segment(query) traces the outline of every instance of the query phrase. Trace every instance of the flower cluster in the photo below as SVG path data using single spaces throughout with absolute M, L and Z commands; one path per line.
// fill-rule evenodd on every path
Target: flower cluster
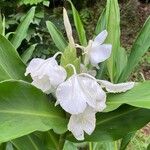
M 90 40 L 88 45 L 85 47 L 75 44 L 72 34 L 72 30 L 66 10 L 64 8 L 63 12 L 64 18 L 64 23 L 66 30 L 67 35 L 69 42 L 69 46 L 74 48 L 78 47 L 83 50 L 84 57 L 84 61 L 81 65 L 81 70 L 78 75 L 75 68 L 72 64 L 68 64 L 67 67 L 71 67 L 74 71 L 73 75 L 67 79 L 67 73 L 65 69 L 57 63 L 56 58 L 59 52 L 52 57 L 45 60 L 38 58 L 33 59 L 29 64 L 26 70 L 25 76 L 26 75 L 30 74 L 33 80 L 32 84 L 43 91 L 44 93 L 48 94 L 52 93 L 56 98 L 56 104 L 59 104 L 67 113 L 71 114 L 70 119 L 68 125 L 68 130 L 72 132 L 76 139 L 80 140 L 84 140 L 84 132 L 91 135 L 95 128 L 96 122 L 95 114 L 98 112 L 102 112 L 106 107 L 106 92 L 110 92 L 115 93 L 120 92 L 124 92 L 134 87 L 134 82 L 114 84 L 104 80 L 98 80 L 95 78 L 96 70 L 88 70 L 86 66 L 90 64 L 95 68 L 99 68 L 98 65 L 99 63 L 104 61 L 110 57 L 111 53 L 112 46 L 109 44 L 103 44 L 108 34 L 106 30 L 102 31 L 94 40 Z

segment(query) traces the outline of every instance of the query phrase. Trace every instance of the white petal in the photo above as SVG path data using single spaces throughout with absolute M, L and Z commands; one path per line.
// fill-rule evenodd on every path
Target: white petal
M 60 66 L 56 66 L 58 67 L 54 67 L 50 68 L 48 73 L 49 79 L 51 83 L 54 87 L 56 87 L 66 79 L 67 74 L 64 68 Z
M 132 89 L 134 87 L 135 83 L 134 82 L 130 82 L 122 83 L 114 84 L 110 82 L 103 80 L 99 80 L 100 84 L 105 87 L 107 91 L 113 93 L 126 92 L 128 90 Z
M 93 79 L 85 76 L 80 76 L 78 77 L 81 87 L 82 85 L 82 89 L 86 97 L 86 99 L 87 103 L 97 111 L 102 111 L 104 107 L 106 100 L 106 94 L 102 89 L 100 85 L 96 82 L 97 81 Z M 99 106 L 101 105 L 98 105 L 100 102 L 102 107 Z
M 88 107 L 87 107 L 83 113 L 76 115 L 72 115 L 70 118 L 68 125 L 68 130 L 72 132 L 76 139 L 81 140 L 85 139 L 84 138 L 84 130 L 87 134 L 91 135 L 95 128 L 96 121 L 95 117 L 95 113 L 96 113 L 92 108 Z
M 45 93 L 48 94 L 52 92 L 54 88 L 52 87 L 48 78 L 49 77 L 44 76 L 46 77 L 44 77 L 40 79 L 39 80 L 36 76 L 34 79 L 32 83 L 34 86 L 40 89 Z
M 34 60 L 33 58 L 26 69 L 25 75 L 27 76 L 29 73 L 35 73 L 37 70 L 38 72 L 38 70 L 41 65 L 45 60 L 39 58 L 35 58 Z
M 77 75 L 74 75 L 67 80 L 58 86 L 57 91 L 56 89 L 56 94 L 57 100 L 58 100 L 60 104 L 63 109 L 71 114 L 77 114 L 82 113 L 85 109 L 87 105 L 86 102 L 86 98 L 82 90 L 82 87 L 81 87 L 79 82 L 78 79 Z
M 72 32 L 72 28 L 68 17 L 67 12 L 65 8 L 63 8 L 63 12 L 64 24 L 67 35 L 69 42 L 71 45 L 71 46 L 75 47 L 74 38 L 73 40 Z
M 105 40 L 108 34 L 109 33 L 105 30 L 103 31 L 96 36 L 94 40 L 94 42 L 99 43 L 97 44 L 102 44 Z
M 111 53 L 112 45 L 108 44 L 102 44 L 104 45 L 92 46 L 92 48 L 90 52 L 89 51 L 90 60 L 92 65 L 95 66 L 99 63 L 104 61 L 110 57 Z

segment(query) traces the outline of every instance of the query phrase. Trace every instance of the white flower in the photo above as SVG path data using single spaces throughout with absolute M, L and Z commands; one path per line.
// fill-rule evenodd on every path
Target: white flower
M 82 113 L 86 108 L 88 104 L 90 106 L 97 111 L 101 111 L 106 107 L 105 103 L 106 99 L 106 95 L 105 93 L 97 82 L 95 78 L 93 77 L 88 77 L 91 75 L 85 74 L 76 74 L 76 73 L 73 75 L 68 79 L 64 82 L 59 85 L 56 91 L 56 95 L 58 103 L 59 103 L 64 110 L 71 114 L 77 114 Z
M 98 81 L 101 85 L 101 86 L 105 87 L 107 91 L 111 93 L 115 93 L 126 92 L 128 90 L 132 89 L 134 87 L 135 83 L 134 82 L 130 82 L 122 83 L 114 84 L 108 81 L 102 80 L 98 80 Z
M 90 40 L 88 45 L 85 49 L 85 51 L 87 54 L 87 56 L 89 60 L 93 66 L 98 67 L 98 63 L 102 62 L 109 58 L 111 54 L 112 45 L 110 44 L 103 44 L 103 43 L 105 40 L 108 34 L 106 30 L 103 31 L 98 35 L 96 37 L 93 41 L 91 40 Z
M 96 120 L 95 116 L 96 112 L 90 107 L 87 107 L 84 111 L 83 113 L 76 115 L 71 115 L 68 125 L 68 130 L 71 131 L 77 140 L 84 140 L 84 131 L 89 135 L 91 135 L 95 128 Z
M 46 60 L 38 58 L 32 59 L 27 68 L 26 67 L 26 71 L 25 75 L 26 75 L 30 74 L 33 80 L 32 84 L 38 88 L 40 89 L 47 94 L 54 92 L 59 84 L 63 82 L 66 78 L 67 75 L 65 69 L 63 67 L 59 66 L 56 60 L 55 59 L 58 54 L 57 52 L 53 57 L 46 59 Z
M 67 35 L 69 42 L 69 44 L 72 46 L 70 47 L 75 47 L 75 43 L 72 35 L 72 28 L 68 17 L 67 12 L 65 8 L 63 8 L 63 14 L 64 24 Z

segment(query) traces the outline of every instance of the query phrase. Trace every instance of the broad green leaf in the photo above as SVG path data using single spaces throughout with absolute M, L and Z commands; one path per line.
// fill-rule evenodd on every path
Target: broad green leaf
M 72 10 L 73 14 L 74 23 L 78 34 L 79 40 L 81 45 L 86 46 L 87 45 L 87 41 L 85 31 L 81 20 L 78 12 L 71 1 L 69 0 L 68 1 L 71 5 Z
M 111 56 L 107 61 L 107 65 L 109 76 L 112 82 L 114 81 L 115 73 L 115 65 L 117 56 L 119 52 L 120 42 L 120 14 L 119 9 L 118 0 L 107 0 L 106 9 L 106 30 L 108 31 L 108 35 L 106 41 L 106 43 L 112 44 L 112 51 Z
M 37 44 L 33 44 L 35 45 L 31 45 L 27 50 L 25 50 L 21 56 L 22 59 L 25 64 L 30 60 L 34 51 Z
M 53 40 L 53 41 L 58 49 L 63 52 L 67 46 L 68 44 L 66 40 L 64 38 L 62 34 L 56 27 L 52 22 L 48 21 L 47 20 L 46 24 L 49 32 Z
M 17 52 L 10 42 L 4 37 L 1 34 L 0 36 L 0 81 L 8 79 L 15 79 L 20 80 L 18 79 L 27 80 L 29 79 L 24 76 L 24 75 L 26 68 L 25 64 L 22 61 Z
M 47 99 L 47 97 L 41 91 L 30 84 L 22 81 L 17 81 L 12 80 L 8 81 L 5 81 L 0 83 L 0 127 L 1 131 L 0 136 L 0 142 L 4 142 L 7 141 L 26 135 L 35 131 L 46 131 L 52 128 L 55 132 L 62 133 L 66 131 L 67 120 L 65 119 L 65 115 L 63 111 L 62 111 L 60 107 L 55 107 L 53 103 Z
M 150 143 L 147 148 L 147 150 L 150 150 Z
M 118 109 L 114 111 L 105 113 L 97 113 L 96 118 L 96 128 L 94 132 L 90 136 L 86 135 L 85 141 L 91 141 L 95 142 L 104 141 L 114 141 L 124 137 L 127 133 L 134 131 L 135 131 L 141 128 L 145 125 L 150 121 L 150 117 L 149 116 L 150 110 L 148 109 L 138 108 L 126 105 L 125 105 L 123 106 L 122 106 Z M 72 134 L 68 134 L 67 140 L 68 139 L 71 141 L 78 142 L 73 138 Z
M 106 29 L 106 10 L 105 8 L 102 12 L 102 13 L 99 18 L 95 29 L 95 35 L 97 35 L 101 32 Z
M 32 7 L 28 12 L 25 17 L 22 21 L 17 28 L 13 37 L 11 40 L 12 43 L 16 49 L 18 48 L 27 35 L 27 33 L 29 26 L 31 23 L 33 19 L 35 12 L 35 7 Z
M 63 66 L 66 70 L 69 78 L 73 73 L 73 68 L 70 68 L 72 67 L 66 65 L 70 64 L 74 65 L 74 66 L 76 69 L 77 73 L 81 72 L 80 71 L 80 58 L 77 58 L 76 49 L 72 48 L 69 46 L 65 49 L 65 50 L 61 58 L 61 66 Z
M 119 80 L 119 82 L 126 81 L 134 70 L 134 69 L 141 59 L 142 57 L 147 51 L 150 47 L 150 16 L 145 23 L 138 36 L 131 50 L 131 53 L 128 59 L 128 62 Z
M 137 107 L 147 108 L 150 109 L 150 81 L 146 81 L 142 83 L 137 83 L 134 88 L 124 93 L 116 94 L 112 94 L 108 95 L 107 102 L 107 106 L 105 111 L 111 111 L 117 108 L 121 105 L 123 104 L 127 104 Z
M 133 131 L 135 132 L 131 132 L 124 136 L 122 140 L 121 139 L 120 149 L 118 150 L 126 150 L 126 148 L 131 140 L 135 134 L 137 132 Z
M 19 150 L 46 150 L 46 147 L 38 137 L 33 134 L 29 134 L 31 135 L 27 135 L 13 140 L 11 142 L 16 149 Z

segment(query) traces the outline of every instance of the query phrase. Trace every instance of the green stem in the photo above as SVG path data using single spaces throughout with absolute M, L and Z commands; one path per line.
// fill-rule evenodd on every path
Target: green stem
M 93 147 L 92 142 L 89 142 L 89 150 L 93 150 Z

